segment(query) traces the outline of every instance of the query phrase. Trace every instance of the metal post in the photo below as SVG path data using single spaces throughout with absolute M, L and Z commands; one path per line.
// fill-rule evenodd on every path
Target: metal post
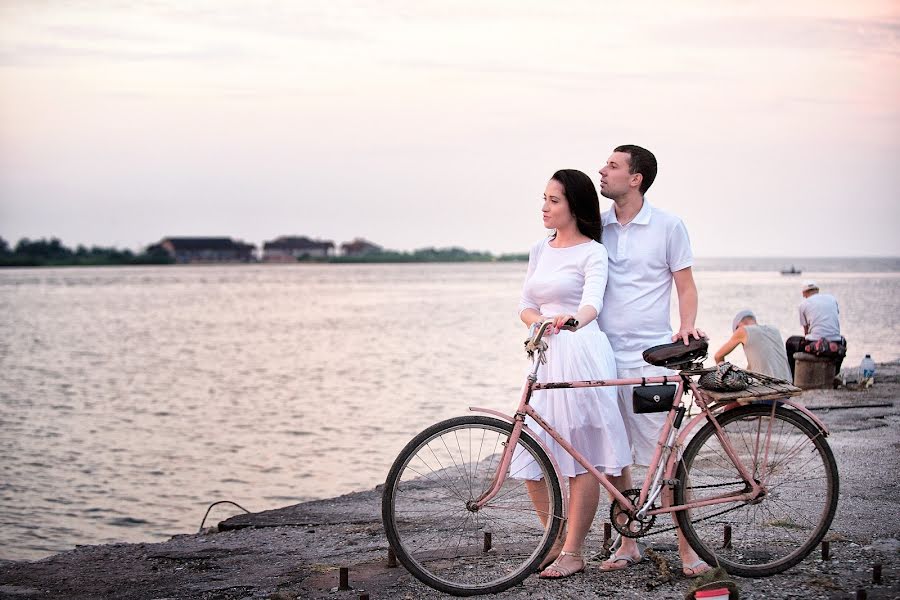
M 364 592 L 359 594 L 359 600 L 370 600 L 370 597 L 368 593 L 367 593 Z
M 349 581 L 348 583 L 349 575 L 349 567 L 340 567 L 339 572 L 339 583 L 338 590 L 343 591 L 350 590 Z
M 880 585 L 882 581 L 882 564 L 878 563 L 873 564 L 873 584 Z
M 610 541 L 611 537 L 611 525 L 609 522 L 605 522 L 603 527 L 604 531 L 603 544 L 606 545 Z
M 723 549 L 732 549 L 732 529 L 731 525 L 724 525 L 724 534 Z
M 866 600 L 867 598 L 867 593 L 865 589 L 861 588 L 858 588 L 856 592 L 856 600 Z
M 830 541 L 823 541 L 821 546 L 822 554 L 822 560 L 825 561 L 830 560 Z
M 492 534 L 489 532 L 484 532 L 483 552 L 487 552 L 491 549 L 492 543 Z
M 388 554 L 387 567 L 390 568 L 396 568 L 398 565 L 395 552 L 394 552 L 393 548 L 389 546 L 388 550 Z

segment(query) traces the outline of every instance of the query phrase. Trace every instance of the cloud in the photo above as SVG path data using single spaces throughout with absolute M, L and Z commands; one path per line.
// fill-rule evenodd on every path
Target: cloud
M 658 39 L 666 45 L 678 47 L 716 49 L 764 49 L 769 50 L 790 49 L 847 51 L 866 55 L 873 52 L 882 52 L 894 55 L 900 54 L 900 20 L 834 18 L 788 17 L 750 17 L 724 16 L 710 19 L 693 19 L 681 22 L 676 26 L 661 26 L 658 30 Z
M 68 61 L 78 61 L 84 59 L 121 62 L 179 61 L 200 62 L 231 62 L 250 58 L 251 54 L 242 47 L 234 44 L 213 44 L 203 47 L 183 49 L 167 48 L 148 48 L 144 49 L 117 47 L 83 46 L 49 42 L 47 43 L 28 43 L 18 44 L 0 50 L 0 64 L 8 66 L 38 66 L 44 64 L 57 64 Z

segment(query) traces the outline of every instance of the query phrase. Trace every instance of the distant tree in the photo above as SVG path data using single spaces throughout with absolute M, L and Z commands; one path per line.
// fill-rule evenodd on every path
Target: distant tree
M 67 259 L 72 256 L 72 251 L 64 246 L 58 238 L 52 238 L 49 240 L 43 239 L 31 241 L 27 238 L 23 238 L 18 243 L 15 250 L 16 254 L 35 259 L 40 264 L 50 261 L 59 261 Z
M 17 243 L 14 256 L 12 261 L 7 261 L 6 264 L 26 266 L 39 266 L 49 264 L 70 264 L 72 260 L 72 251 L 64 246 L 58 238 L 43 239 L 32 241 L 27 238 L 23 238 Z
M 74 251 L 66 247 L 56 238 L 35 240 L 21 239 L 16 246 L 14 251 L 10 251 L 7 243 L 0 237 L 0 266 L 55 266 L 78 265 L 82 266 L 136 264 L 171 264 L 175 261 L 160 247 L 151 247 L 138 255 L 128 249 L 107 248 L 98 246 L 87 247 L 79 244 Z
M 135 264 L 172 264 L 175 262 L 175 258 L 169 254 L 169 252 L 159 245 L 156 244 L 148 246 L 144 252 L 135 256 L 134 261 Z

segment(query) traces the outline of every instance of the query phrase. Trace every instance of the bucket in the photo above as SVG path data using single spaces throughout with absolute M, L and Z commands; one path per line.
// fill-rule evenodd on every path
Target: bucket
M 722 587 L 720 588 L 708 589 L 695 591 L 695 598 L 698 600 L 729 600 L 730 596 L 730 590 L 726 587 Z

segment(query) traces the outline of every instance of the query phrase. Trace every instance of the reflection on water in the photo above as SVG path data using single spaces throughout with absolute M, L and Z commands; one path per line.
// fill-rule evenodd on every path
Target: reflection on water
M 470 404 L 510 411 L 527 364 L 520 347 L 524 332 L 515 314 L 525 264 L 394 265 L 295 265 L 0 270 L 0 558 L 36 558 L 83 543 L 157 540 L 196 529 L 209 503 L 228 498 L 254 511 L 371 487 L 383 481 L 392 459 L 414 434 L 434 421 L 463 413 Z M 881 362 L 900 357 L 897 322 L 900 273 L 824 272 L 809 275 L 839 299 L 850 353 L 845 364 L 857 364 L 865 351 Z M 714 346 L 725 340 L 733 312 L 748 306 L 787 335 L 795 333 L 800 281 L 769 272 L 699 270 L 696 274 L 701 297 L 700 326 L 710 332 Z

